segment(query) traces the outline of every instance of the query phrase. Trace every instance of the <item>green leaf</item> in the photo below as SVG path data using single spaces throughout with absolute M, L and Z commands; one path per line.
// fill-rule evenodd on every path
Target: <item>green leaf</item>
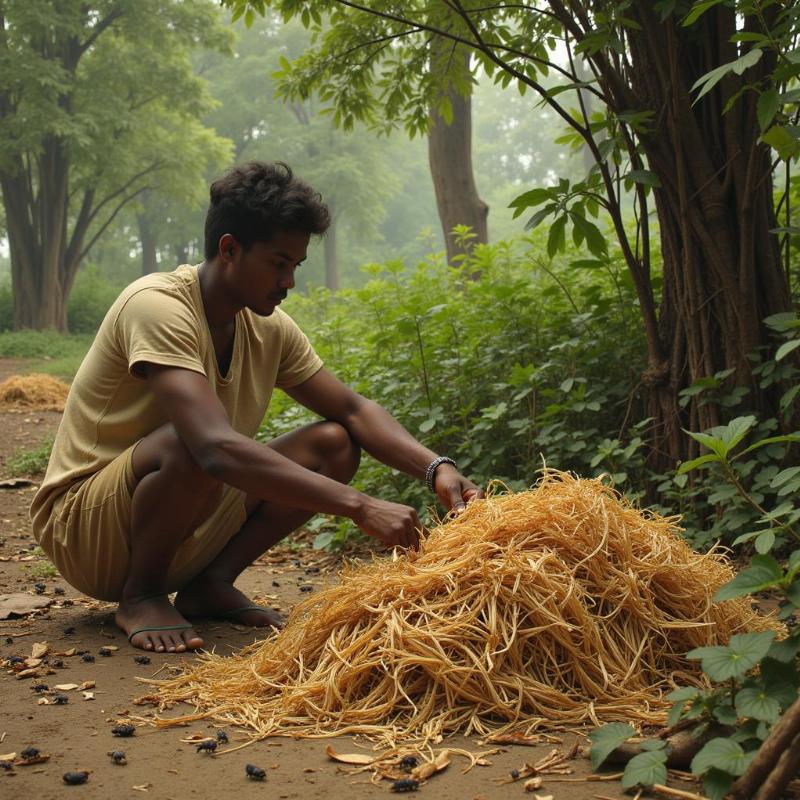
M 774 360 L 779 361 L 786 357 L 790 353 L 799 347 L 800 347 L 800 339 L 796 339 L 785 342 L 781 345 L 776 352 Z
M 765 446 L 775 443 L 796 443 L 800 442 L 800 434 L 796 433 L 791 434 L 769 437 L 759 441 L 749 446 L 744 450 L 737 454 L 737 458 L 740 458 L 749 453 L 764 446 Z
M 691 763 L 691 771 L 696 774 L 702 774 L 713 768 L 721 770 L 731 775 L 738 776 L 743 774 L 756 752 L 745 753 L 739 744 L 729 739 L 719 737 L 711 740 L 696 754 Z
M 728 793 L 735 777 L 719 769 L 713 767 L 704 775 L 704 791 L 710 800 L 723 800 Z
M 656 188 L 661 188 L 661 182 L 657 174 L 649 170 L 632 170 L 623 175 L 623 179 L 638 183 Z
M 625 768 L 621 783 L 624 790 L 637 786 L 651 786 L 655 784 L 665 784 L 667 779 L 667 770 L 666 765 L 667 753 L 662 750 L 641 752 L 629 761 Z
M 760 554 L 766 554 L 771 550 L 775 542 L 775 535 L 772 530 L 768 530 L 759 534 L 755 541 L 755 549 Z
M 700 0 L 700 2 L 696 2 L 685 18 L 683 19 L 681 24 L 685 27 L 691 26 L 704 13 L 714 6 L 724 1 L 722 0 Z
M 733 580 L 722 587 L 714 594 L 714 601 L 719 602 L 736 598 L 777 586 L 783 577 L 783 572 L 777 561 L 769 555 L 757 555 L 752 558 L 750 566 L 738 574 Z
M 591 744 L 590 756 L 593 770 L 597 770 L 614 750 L 635 734 L 634 727 L 624 723 L 612 723 L 591 731 L 589 737 Z
M 779 701 L 771 696 L 762 688 L 746 688 L 741 690 L 736 695 L 735 704 L 738 715 L 770 723 L 776 722 L 780 715 L 781 709 Z
M 768 652 L 769 657 L 783 663 L 791 663 L 800 651 L 800 634 L 795 633 L 791 636 L 779 641 L 775 641 L 771 646 Z
M 760 94 L 757 105 L 757 117 L 761 131 L 766 131 L 776 114 L 782 102 L 776 89 L 770 89 Z
M 724 725 L 733 725 L 737 722 L 738 716 L 734 708 L 727 704 L 721 705 L 715 708 L 713 713 L 716 720 L 717 720 Z
M 419 430 L 423 432 L 429 432 L 436 424 L 436 418 L 430 418 L 423 421 L 419 426 Z
M 567 219 L 567 215 L 565 214 L 555 220 L 552 224 L 548 235 L 547 248 L 548 256 L 552 258 L 560 251 L 564 249 L 566 244 L 565 229 Z
M 767 132 L 762 134 L 761 140 L 776 150 L 781 159 L 788 160 L 796 155 L 800 149 L 800 144 L 796 135 L 791 134 L 793 133 L 783 125 L 773 125 Z
M 677 472 L 677 475 L 682 475 L 690 471 L 706 464 L 714 462 L 719 463 L 721 460 L 720 456 L 714 453 L 704 455 L 681 464 Z
M 722 682 L 732 678 L 742 678 L 767 654 L 775 635 L 772 631 L 763 632 L 734 635 L 727 646 L 715 646 L 696 648 L 687 654 L 688 659 L 700 659 L 703 671 L 714 681 Z

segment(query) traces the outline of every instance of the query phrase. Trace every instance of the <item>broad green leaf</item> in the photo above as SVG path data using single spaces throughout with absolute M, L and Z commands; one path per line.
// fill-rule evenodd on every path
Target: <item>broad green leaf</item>
M 735 777 L 726 772 L 712 767 L 703 777 L 704 792 L 710 800 L 723 800 L 728 793 Z
M 757 105 L 757 117 L 761 131 L 765 131 L 771 123 L 780 106 L 781 102 L 778 92 L 774 89 L 770 89 L 760 94 Z
M 626 180 L 656 188 L 661 188 L 661 182 L 657 174 L 649 170 L 632 170 L 622 176 L 624 180 Z
M 791 434 L 769 437 L 759 441 L 749 446 L 736 455 L 738 459 L 749 453 L 755 450 L 768 445 L 776 443 L 796 443 L 800 442 L 800 434 L 796 433 Z
M 687 15 L 682 21 L 682 26 L 687 27 L 692 25 L 704 13 L 714 6 L 724 1 L 722 0 L 701 0 L 695 3 Z
M 775 361 L 780 361 L 800 346 L 800 339 L 796 339 L 785 342 L 781 345 L 776 352 L 775 357 Z
M 677 475 L 682 475 L 692 470 L 709 463 L 718 463 L 721 461 L 721 457 L 715 453 L 714 453 L 704 455 L 681 464 L 677 472 Z
M 775 542 L 775 535 L 772 530 L 768 530 L 759 534 L 755 541 L 755 549 L 760 554 L 766 554 L 771 550 Z
M 783 577 L 783 572 L 777 561 L 769 555 L 756 555 L 751 560 L 751 565 L 740 573 L 730 582 L 721 587 L 714 595 L 714 600 L 719 602 L 736 598 L 777 586 Z
M 538 205 L 550 199 L 554 199 L 555 195 L 554 190 L 547 188 L 535 188 L 524 193 L 515 198 L 509 205 L 510 208 L 524 209 L 529 207 Z
M 738 714 L 743 717 L 748 717 L 770 723 L 776 722 L 780 715 L 781 709 L 779 701 L 771 696 L 762 688 L 746 688 L 739 691 L 736 695 L 735 704 Z
M 724 704 L 726 705 L 721 705 L 714 709 L 713 713 L 716 720 L 725 725 L 734 725 L 738 718 L 737 712 L 730 705 Z
M 719 737 L 711 740 L 696 754 L 691 763 L 691 771 L 696 774 L 702 774 L 713 768 L 721 770 L 735 776 L 743 774 L 756 752 L 746 753 L 739 744 L 729 739 Z
M 784 663 L 791 663 L 800 651 L 800 634 L 796 633 L 782 640 L 776 641 L 772 644 L 768 653 L 769 657 Z
M 667 770 L 666 765 L 667 753 L 662 750 L 642 752 L 630 760 L 625 768 L 621 783 L 624 789 L 628 789 L 634 786 L 651 786 L 655 784 L 665 784 L 667 779 Z
M 781 159 L 788 160 L 796 155 L 800 150 L 800 142 L 798 142 L 798 138 L 783 125 L 773 125 L 768 131 L 762 134 L 761 140 L 776 150 Z
M 742 678 L 766 655 L 774 638 L 774 631 L 733 635 L 728 646 L 713 646 L 697 648 L 687 653 L 687 659 L 700 659 L 703 671 L 714 681 L 720 682 L 735 678 Z
M 624 723 L 611 723 L 588 733 L 591 744 L 590 756 L 593 770 L 597 770 L 612 752 L 629 738 L 635 735 L 634 727 Z

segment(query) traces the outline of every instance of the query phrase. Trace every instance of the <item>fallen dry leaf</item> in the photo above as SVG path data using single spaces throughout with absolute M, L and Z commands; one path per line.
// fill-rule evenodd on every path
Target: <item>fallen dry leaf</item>
M 525 791 L 530 792 L 540 789 L 542 787 L 543 779 L 538 776 L 529 779 L 525 781 L 524 786 Z
M 329 758 L 335 761 L 342 763 L 358 765 L 368 765 L 373 763 L 376 759 L 375 757 L 360 753 L 346 754 L 340 754 L 335 751 L 331 745 L 327 745 L 326 753 Z
M 534 800 L 553 800 L 553 795 L 544 795 L 534 794 Z
M 17 754 L 16 752 L 0 755 L 0 761 L 12 761 L 16 758 Z
M 81 691 L 85 691 L 96 687 L 96 682 L 92 680 L 82 682 L 77 688 Z
M 49 645 L 45 642 L 35 642 L 32 646 L 31 658 L 36 659 L 41 659 L 48 653 L 49 649 Z
M 54 656 L 65 657 L 73 657 L 76 653 L 76 648 L 74 647 L 65 651 L 61 651 L 53 653 Z
M 430 777 L 436 773 L 445 769 L 450 764 L 449 753 L 446 748 L 436 755 L 433 761 L 426 762 L 413 769 L 410 774 L 412 778 L 422 781 Z
M 83 694 L 83 699 L 86 700 L 93 700 L 95 699 L 94 694 L 93 692 L 85 691 L 81 694 Z
M 144 783 L 146 784 L 136 785 L 132 786 L 133 791 L 134 790 L 146 792 L 153 785 L 150 783 Z
M 70 691 L 78 689 L 79 685 L 76 683 L 66 683 L 64 684 L 59 684 L 54 686 L 54 689 L 61 691 Z
M 31 668 L 35 668 L 41 665 L 43 658 L 29 657 L 23 662 L 26 667 Z
M 209 740 L 215 738 L 205 733 L 194 732 L 188 735 L 187 737 L 180 739 L 181 742 L 188 743 L 196 743 L 200 741 L 204 741 Z
M 14 593 L 8 594 L 0 595 L 0 619 L 8 619 L 14 617 L 21 617 L 50 606 L 53 602 L 52 598 L 41 596 L 31 595 L 24 593 Z M 24 559 L 12 559 L 15 561 Z

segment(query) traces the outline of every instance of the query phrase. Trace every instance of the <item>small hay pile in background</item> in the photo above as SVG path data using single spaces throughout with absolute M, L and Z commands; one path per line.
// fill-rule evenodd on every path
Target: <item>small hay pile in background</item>
M 259 738 L 271 735 L 313 736 L 360 732 L 390 741 L 429 738 L 456 732 L 484 734 L 501 727 L 571 726 L 619 720 L 662 721 L 666 704 L 660 696 L 676 682 L 698 684 L 701 675 L 682 656 L 693 647 L 725 642 L 736 631 L 778 629 L 777 623 L 754 613 L 745 599 L 713 604 L 711 595 L 734 574 L 720 554 L 697 554 L 679 537 L 675 521 L 639 511 L 601 482 L 549 471 L 534 490 L 473 501 L 462 515 L 434 529 L 418 553 L 344 569 L 337 584 L 296 606 L 281 634 L 227 658 L 207 654 L 175 679 L 159 683 L 163 709 L 180 700 L 196 704 L 198 713 L 158 722 L 164 726 L 206 717 L 247 727 Z
M 48 375 L 35 373 L 30 375 L 18 376 L 13 376 L 0 383 L 0 411 L 63 411 L 69 390 L 69 386 Z

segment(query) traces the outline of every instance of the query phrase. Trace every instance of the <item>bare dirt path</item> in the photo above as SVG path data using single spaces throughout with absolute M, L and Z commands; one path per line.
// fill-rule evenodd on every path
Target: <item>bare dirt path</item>
M 211 723 L 158 731 L 145 722 L 155 713 L 147 706 L 134 705 L 133 700 L 149 691 L 137 679 L 160 674 L 190 656 L 150 654 L 150 665 L 140 665 L 133 659 L 142 652 L 131 648 L 113 622 L 113 605 L 84 598 L 66 584 L 47 561 L 35 553 L 26 511 L 35 486 L 0 490 L 0 594 L 21 593 L 53 600 L 51 607 L 30 617 L 0 621 L 0 698 L 0 758 L 33 746 L 50 758 L 43 762 L 0 772 L 0 798 L 62 798 L 66 790 L 87 798 L 223 798 L 229 796 L 311 800 L 315 798 L 373 798 L 390 793 L 389 784 L 371 785 L 365 775 L 347 775 L 325 756 L 326 740 L 271 739 L 221 756 L 197 753 L 194 745 L 179 741 L 195 731 L 214 737 L 216 729 Z M 527 796 L 521 781 L 513 784 L 499 783 L 513 770 L 544 757 L 554 745 L 535 747 L 511 747 L 488 759 L 492 764 L 461 773 L 466 763 L 460 758 L 418 790 L 425 797 L 494 800 Z M 281 558 L 248 568 L 239 583 L 251 596 L 285 611 L 302 598 L 301 585 L 319 586 L 334 575 L 316 572 L 311 564 L 316 555 L 307 549 L 284 549 Z M 58 427 L 58 413 L 0 413 L 0 479 L 6 478 L 3 459 L 16 450 L 33 448 Z M 556 800 L 616 800 L 625 797 L 618 783 L 566 783 L 546 780 L 538 795 Z M 228 623 L 210 622 L 196 626 L 215 652 L 227 654 L 259 638 L 260 632 Z M 19 678 L 10 667 L 9 659 L 30 657 L 35 643 L 47 642 L 50 674 Z M 66 788 L 61 775 L 75 770 L 91 770 L 87 784 Z M 134 737 L 120 740 L 110 733 L 115 722 L 128 720 L 137 725 Z M 57 686 L 87 684 L 87 700 L 78 688 L 60 690 L 68 699 L 67 704 L 50 704 Z M 340 738 L 332 742 L 338 752 L 355 752 L 368 744 Z M 249 780 L 244 772 L 247 762 L 264 768 L 267 776 L 264 783 Z M 23 364 L 0 360 L 0 381 L 22 369 Z M 574 778 L 591 774 L 586 759 L 573 760 Z M 113 765 L 108 753 L 121 748 L 127 754 L 126 766 Z M 241 744 L 248 738 L 241 732 L 228 728 L 231 745 Z M 476 741 L 454 740 L 451 745 L 481 751 Z M 44 683 L 49 689 L 40 695 L 32 687 Z M 567 736 L 561 749 L 567 750 L 574 739 Z M 105 658 L 98 651 L 108 646 L 113 648 Z M 41 476 L 30 476 L 35 485 Z M 82 651 L 94 660 L 83 660 Z

